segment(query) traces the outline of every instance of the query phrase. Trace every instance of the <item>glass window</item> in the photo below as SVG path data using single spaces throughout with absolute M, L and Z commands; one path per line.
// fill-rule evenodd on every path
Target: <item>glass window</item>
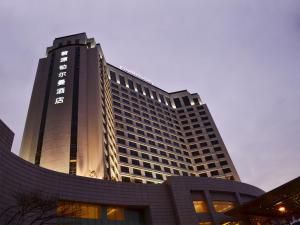
M 236 205 L 236 203 L 235 202 L 227 201 L 213 201 L 213 206 L 216 212 L 223 213 L 235 207 Z
M 178 108 L 182 107 L 181 103 L 179 99 L 180 98 L 175 98 L 174 101 L 176 108 Z
M 148 88 L 144 88 L 145 90 L 146 96 L 151 97 L 150 94 L 150 92 Z
M 200 222 L 199 225 L 212 225 L 214 224 L 210 221 L 205 221 L 207 222 Z
M 107 219 L 110 220 L 114 220 L 121 221 L 125 220 L 124 212 L 124 208 L 118 207 L 108 207 L 107 210 Z
M 134 85 L 132 81 L 128 79 L 128 84 L 130 89 L 134 90 Z
M 139 93 L 143 94 L 142 88 L 140 84 L 136 84 L 137 88 Z
M 162 94 L 159 94 L 159 96 L 161 100 L 162 103 L 165 104 L 165 102 L 164 98 Z
M 112 71 L 110 71 L 110 76 L 111 80 L 115 81 L 116 83 L 116 74 Z
M 66 214 L 66 213 L 71 217 L 83 218 L 92 219 L 99 219 L 101 214 L 101 208 L 100 206 L 96 204 L 84 203 L 75 202 L 65 201 L 60 201 L 57 208 L 57 214 L 59 215 Z
M 190 106 L 191 104 L 190 105 L 190 101 L 188 97 L 189 96 L 184 96 L 182 99 L 184 103 L 185 106 Z
M 205 201 L 193 201 L 194 206 L 196 214 L 197 213 L 207 213 L 208 211 L 207 205 Z
M 123 76 L 119 75 L 120 83 L 121 85 L 126 86 L 125 82 L 125 78 Z

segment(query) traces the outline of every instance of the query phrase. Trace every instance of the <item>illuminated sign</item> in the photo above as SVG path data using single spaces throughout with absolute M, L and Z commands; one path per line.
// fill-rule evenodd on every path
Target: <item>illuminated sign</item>
M 65 77 L 67 77 L 67 72 L 66 70 L 68 66 L 66 63 L 68 62 L 68 51 L 62 51 L 60 55 L 60 63 L 63 63 L 59 65 L 59 71 L 57 75 L 58 77 L 56 88 L 56 93 L 55 104 L 62 104 L 64 101 L 64 97 L 66 82 Z
M 143 77 L 139 75 L 135 72 L 131 70 L 130 70 L 123 66 L 119 66 L 119 69 L 123 70 L 123 71 L 128 73 L 144 81 L 153 85 L 154 84 L 150 81 L 143 78 L 141 78 Z

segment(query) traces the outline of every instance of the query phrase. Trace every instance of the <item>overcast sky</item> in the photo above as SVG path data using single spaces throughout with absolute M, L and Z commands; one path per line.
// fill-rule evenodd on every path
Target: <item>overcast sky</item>
M 18 153 L 39 57 L 44 57 L 47 46 L 51 46 L 53 38 L 85 31 L 89 37 L 93 37 L 101 44 L 108 62 L 116 66 L 122 65 L 138 73 L 158 86 L 170 92 L 184 89 L 199 93 L 202 99 L 208 106 L 243 182 L 255 185 L 265 190 L 270 190 L 300 175 L 300 21 L 300 0 L 244 0 L 236 1 L 232 0 L 222 1 L 202 0 L 176 1 L 172 0 L 156 1 L 127 0 L 123 1 L 64 1 L 58 0 L 28 1 L 0 0 L 0 117 L 15 133 L 13 152 Z

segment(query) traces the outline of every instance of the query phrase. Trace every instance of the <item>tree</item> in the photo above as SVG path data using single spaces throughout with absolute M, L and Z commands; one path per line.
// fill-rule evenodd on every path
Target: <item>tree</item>
M 12 194 L 13 200 L 12 204 L 6 207 L 0 211 L 0 221 L 6 225 L 44 225 L 57 224 L 57 220 L 64 218 L 71 217 L 80 217 L 81 212 L 80 208 L 69 205 L 60 205 L 59 197 L 52 195 L 44 194 L 40 191 L 34 191 L 32 192 L 15 192 Z

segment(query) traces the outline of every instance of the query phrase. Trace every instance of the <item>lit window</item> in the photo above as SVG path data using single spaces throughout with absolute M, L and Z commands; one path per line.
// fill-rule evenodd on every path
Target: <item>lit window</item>
M 235 207 L 236 205 L 236 203 L 235 202 L 225 201 L 213 201 L 213 205 L 216 212 L 223 213 Z
M 238 225 L 241 223 L 237 222 L 232 221 L 228 222 L 222 222 L 221 225 Z
M 207 213 L 208 211 L 207 205 L 205 201 L 193 201 L 194 206 L 196 213 Z
M 116 220 L 121 221 L 125 220 L 124 211 L 124 209 L 119 207 L 108 207 L 107 210 L 107 219 L 110 220 Z
M 214 224 L 210 221 L 206 221 L 204 222 L 200 222 L 199 225 L 212 225 Z
M 67 217 L 85 218 L 90 219 L 99 219 L 101 214 L 101 210 L 100 206 L 96 204 L 84 203 L 74 202 L 64 201 L 60 201 L 57 208 L 57 214 L 59 215 L 63 215 Z

